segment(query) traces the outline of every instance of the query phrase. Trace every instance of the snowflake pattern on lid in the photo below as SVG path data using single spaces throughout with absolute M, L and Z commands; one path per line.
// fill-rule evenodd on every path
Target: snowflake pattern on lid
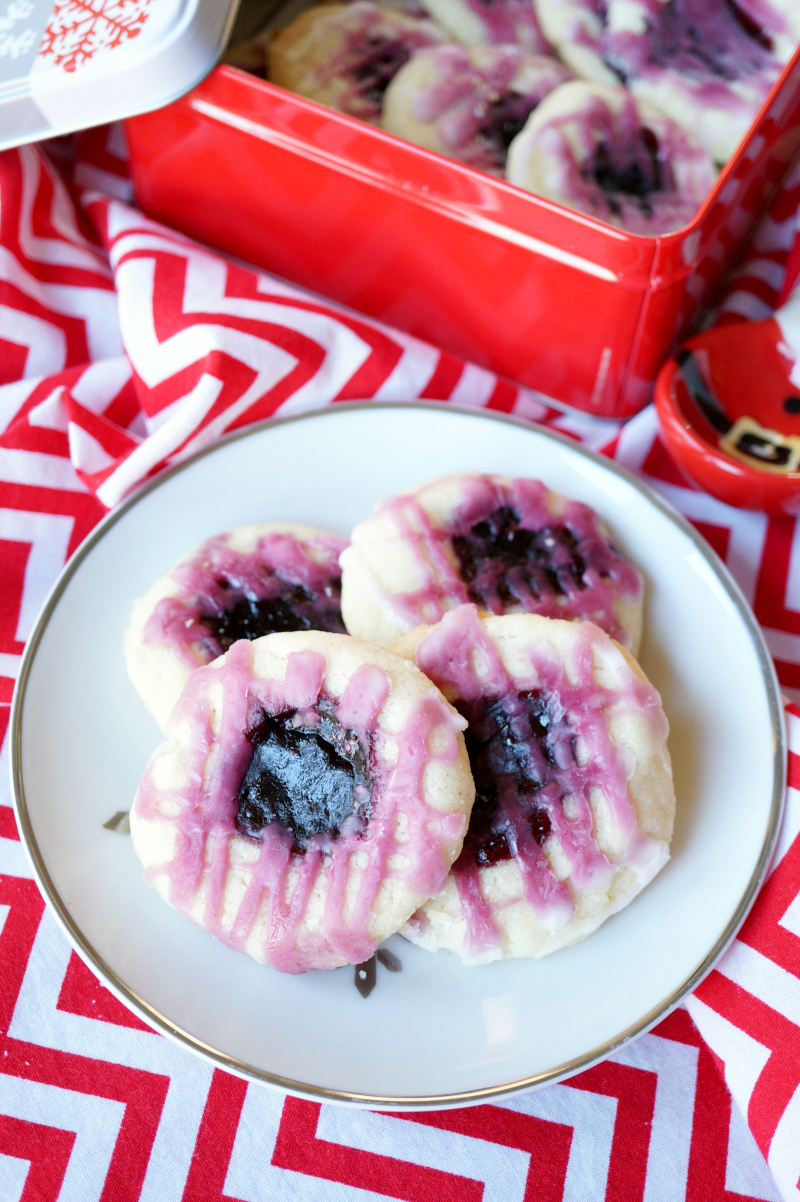
M 73 72 L 100 51 L 107 51 L 138 35 L 141 31 L 149 15 L 148 7 L 151 0 L 56 0 L 38 52 L 40 57 L 52 58 L 54 65 L 60 66 L 67 72 Z
M 0 56 L 15 59 L 25 55 L 35 44 L 36 31 L 27 23 L 35 8 L 32 0 L 10 0 L 0 18 Z

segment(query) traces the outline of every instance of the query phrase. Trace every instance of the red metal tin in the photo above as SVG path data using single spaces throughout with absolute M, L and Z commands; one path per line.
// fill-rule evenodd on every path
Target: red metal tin
M 628 234 L 425 150 L 230 67 L 219 67 L 191 94 L 163 109 L 126 122 L 137 201 L 148 213 L 201 240 L 463 356 L 567 404 L 604 416 L 629 416 L 648 402 L 659 367 L 706 301 L 800 146 L 800 50 L 784 71 L 738 151 L 690 225 L 673 234 L 650 238 Z

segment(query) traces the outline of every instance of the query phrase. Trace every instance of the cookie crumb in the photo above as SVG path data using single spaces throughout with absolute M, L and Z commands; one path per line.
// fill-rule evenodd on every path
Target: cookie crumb
M 131 834 L 129 815 L 129 811 L 118 811 L 108 821 L 103 824 L 104 829 L 109 829 L 121 834 Z
M 355 985 L 362 997 L 367 998 L 374 988 L 377 982 L 377 970 L 376 957 L 373 955 L 370 959 L 355 966 L 355 972 L 354 977 Z

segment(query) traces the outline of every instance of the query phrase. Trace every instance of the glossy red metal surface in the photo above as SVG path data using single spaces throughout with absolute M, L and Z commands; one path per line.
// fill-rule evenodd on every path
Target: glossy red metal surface
M 659 366 L 708 297 L 800 145 L 800 53 L 787 68 L 752 129 L 690 227 L 657 239 L 630 235 L 422 149 L 232 68 L 220 66 L 191 94 L 164 109 L 132 119 L 127 125 L 137 201 L 148 213 L 201 240 L 441 346 L 570 405 L 604 416 L 629 416 L 648 401 Z
M 710 330 L 689 340 L 675 357 L 667 361 L 656 382 L 655 400 L 662 436 L 671 454 L 690 479 L 717 498 L 736 507 L 762 510 L 770 514 L 800 513 L 800 396 L 791 378 L 794 364 L 777 321 L 771 319 L 758 322 L 739 322 Z

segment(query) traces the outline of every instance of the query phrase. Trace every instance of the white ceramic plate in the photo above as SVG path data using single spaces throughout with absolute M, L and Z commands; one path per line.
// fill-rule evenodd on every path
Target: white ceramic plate
M 780 816 L 784 762 L 782 713 L 771 663 L 753 617 L 725 569 L 688 525 L 628 474 L 558 435 L 506 418 L 430 405 L 370 405 L 340 407 L 255 428 L 232 438 L 159 479 L 99 525 L 67 567 L 46 606 L 25 654 L 13 718 L 12 764 L 20 825 L 40 886 L 79 953 L 114 992 L 146 1021 L 226 1068 L 306 1095 L 392 1108 L 465 1104 L 554 1081 L 595 1062 L 657 1021 L 708 971 L 742 921 L 764 873 Z M 541 961 L 514 961 L 467 969 L 449 954 L 431 955 L 395 937 L 391 945 L 404 964 L 400 975 L 379 968 L 378 986 L 366 1001 L 354 989 L 352 968 L 285 977 L 227 948 L 171 910 L 145 884 L 129 839 L 102 826 L 116 811 L 129 809 L 141 771 L 161 737 L 126 679 L 121 644 L 133 600 L 190 547 L 227 527 L 254 520 L 299 520 L 346 533 L 383 497 L 439 474 L 468 469 L 532 476 L 595 507 L 647 580 L 643 666 L 662 694 L 671 725 L 678 809 L 671 861 L 645 892 L 590 939 Z

